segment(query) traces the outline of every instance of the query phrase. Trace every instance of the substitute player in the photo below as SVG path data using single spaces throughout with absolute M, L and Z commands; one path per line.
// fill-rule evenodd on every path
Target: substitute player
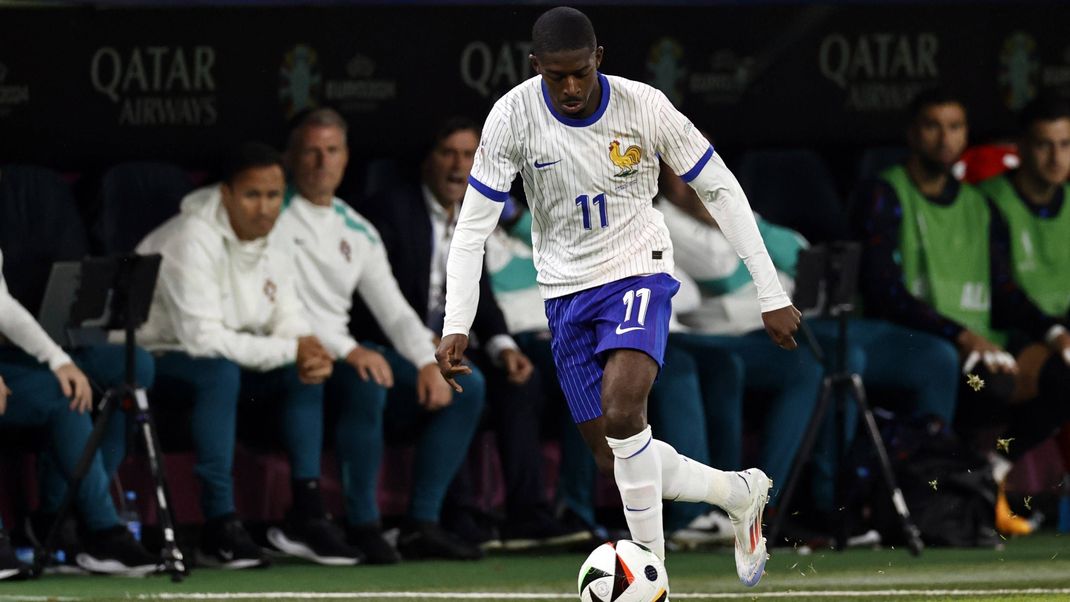
M 653 207 L 661 158 L 696 190 L 746 265 L 756 283 L 767 332 L 780 346 L 793 349 L 800 315 L 782 289 L 741 187 L 700 132 L 656 88 L 598 72 L 603 55 L 589 19 L 577 10 L 561 6 L 544 13 L 534 24 L 532 66 L 537 76 L 517 86 L 498 101 L 487 118 L 448 259 L 446 319 L 437 357 L 443 376 L 457 388 L 455 378 L 471 370 L 461 364 L 476 306 L 484 243 L 496 225 L 513 179 L 521 172 L 533 216 L 534 259 L 550 325 L 555 362 L 573 417 L 604 472 L 612 472 L 620 490 L 631 535 L 663 557 L 662 499 L 712 503 L 727 511 L 736 529 L 736 570 L 743 584 L 753 586 L 760 580 L 767 557 L 760 521 L 771 483 L 760 469 L 724 473 L 679 455 L 671 446 L 653 438 L 646 419 L 646 399 L 663 361 L 672 299 L 680 284 L 673 279 L 672 245 L 661 215 Z

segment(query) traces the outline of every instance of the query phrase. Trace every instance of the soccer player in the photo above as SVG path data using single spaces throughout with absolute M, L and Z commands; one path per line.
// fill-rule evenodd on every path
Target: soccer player
M 700 132 L 654 87 L 598 72 L 603 55 L 588 17 L 573 8 L 559 7 L 542 14 L 534 25 L 531 64 L 537 76 L 517 86 L 498 101 L 486 121 L 448 260 L 444 335 L 436 353 L 443 376 L 457 388 L 456 378 L 470 370 L 461 363 L 477 302 L 484 244 L 497 222 L 515 175 L 521 172 L 533 215 L 534 257 L 551 331 L 555 362 L 572 414 L 603 472 L 615 474 L 631 536 L 664 558 L 662 499 L 712 503 L 725 509 L 735 525 L 737 574 L 745 585 L 757 585 L 767 560 L 760 522 L 771 482 L 760 469 L 725 473 L 679 455 L 672 447 L 653 438 L 646 419 L 646 399 L 663 361 L 672 297 L 680 284 L 671 277 L 674 256 L 662 217 L 652 206 L 659 170 L 658 155 L 696 189 L 742 258 L 756 282 L 766 328 L 778 345 L 792 349 L 800 315 L 782 289 L 741 188 Z

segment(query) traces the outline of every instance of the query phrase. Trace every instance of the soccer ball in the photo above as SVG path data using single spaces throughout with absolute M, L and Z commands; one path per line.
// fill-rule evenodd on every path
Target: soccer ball
M 592 552 L 581 567 L 578 578 L 578 588 L 581 602 L 666 602 L 669 593 L 667 572 L 662 561 L 646 546 L 630 540 L 604 543 Z

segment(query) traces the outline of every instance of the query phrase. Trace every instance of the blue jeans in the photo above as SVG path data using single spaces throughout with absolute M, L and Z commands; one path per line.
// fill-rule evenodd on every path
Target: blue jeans
M 120 345 L 107 344 L 82 348 L 71 352 L 71 356 L 77 366 L 86 374 L 99 398 L 102 392 L 125 384 L 125 348 Z M 39 476 L 41 483 L 41 510 L 46 513 L 58 513 L 67 489 L 67 479 L 63 470 L 56 464 L 51 456 L 46 455 L 41 458 Z M 113 414 L 99 448 L 104 469 L 109 478 L 114 475 L 125 456 L 126 434 L 126 416 L 124 412 L 118 411 Z M 155 378 L 155 359 L 144 349 L 135 348 L 135 385 L 151 389 Z
M 416 450 L 409 515 L 417 521 L 438 522 L 446 491 L 465 458 L 480 419 L 485 400 L 485 382 L 482 374 L 474 365 L 472 374 L 459 378 L 463 393 L 454 392 L 451 404 L 436 411 L 427 411 L 417 401 L 418 368 L 391 348 L 381 350 L 393 370 L 394 386 L 388 390 L 372 382 L 363 382 L 349 364 L 339 363 L 327 385 L 328 397 L 341 409 L 336 428 L 336 448 L 340 459 L 348 522 L 354 526 L 374 522 L 380 518 L 376 497 L 378 478 L 384 444 L 384 428 L 415 442 Z
M 182 352 L 165 352 L 157 358 L 157 382 L 154 391 L 153 403 L 176 404 L 192 404 L 191 426 L 196 456 L 195 471 L 202 483 L 202 509 L 206 518 L 210 519 L 234 512 L 232 473 L 239 399 L 249 399 L 258 404 L 281 399 L 279 422 L 281 426 L 283 444 L 290 457 L 292 478 L 297 479 L 319 478 L 323 436 L 323 385 L 306 385 L 298 379 L 296 366 L 290 365 L 266 372 L 245 371 L 232 361 L 222 358 L 196 358 Z
M 91 417 L 69 410 L 69 401 L 62 393 L 57 378 L 48 368 L 18 349 L 4 347 L 0 352 L 0 373 L 11 392 L 6 413 L 0 416 L 0 426 L 46 426 L 50 440 L 49 452 L 41 456 L 42 474 L 42 511 L 56 513 L 66 492 L 66 476 L 73 472 L 89 438 L 92 428 Z M 102 458 L 104 454 L 98 452 L 94 457 L 76 496 L 76 506 L 90 531 L 105 529 L 121 524 L 109 494 L 109 473 Z M 121 382 L 121 367 L 110 372 L 108 358 L 116 353 L 116 348 L 104 346 L 76 352 L 73 357 L 86 359 L 84 370 L 95 384 L 106 387 L 116 383 L 110 377 L 118 374 Z M 121 458 L 123 427 L 122 413 L 108 426 L 108 436 L 101 450 L 109 452 L 115 466 Z M 138 376 L 149 382 L 152 378 L 152 365 L 150 357 Z

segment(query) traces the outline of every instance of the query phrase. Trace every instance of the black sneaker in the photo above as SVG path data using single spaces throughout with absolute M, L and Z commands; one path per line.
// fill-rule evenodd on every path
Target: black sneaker
M 13 579 L 28 576 L 29 567 L 18 560 L 9 538 L 4 530 L 0 528 L 0 580 Z
M 94 573 L 133 576 L 143 576 L 156 571 L 159 564 L 159 558 L 148 553 L 124 526 L 119 525 L 108 529 L 93 532 L 86 536 L 82 551 L 76 555 L 76 563 L 85 570 Z
M 44 568 L 46 574 L 73 574 L 84 575 L 85 571 L 76 562 L 77 556 L 83 551 L 82 543 L 78 534 L 77 519 L 69 514 L 62 524 L 53 543 L 53 554 L 51 559 Z M 46 541 L 51 529 L 57 518 L 57 514 L 36 511 L 27 515 L 24 521 L 24 533 L 37 550 L 44 550 Z
M 458 508 L 443 513 L 442 526 L 447 532 L 468 543 L 476 546 L 485 551 L 502 548 L 502 541 L 497 529 L 494 518 L 488 514 L 472 508 Z
M 289 517 L 282 528 L 272 527 L 267 530 L 267 538 L 271 544 L 284 553 L 328 566 L 352 566 L 358 564 L 363 558 L 361 552 L 348 544 L 341 529 L 325 517 L 307 518 Z
M 398 550 L 405 559 L 417 559 L 434 558 L 458 560 L 477 560 L 483 557 L 483 553 L 481 549 L 444 530 L 438 523 L 424 522 L 414 522 L 402 529 L 398 539 Z
M 347 529 L 347 541 L 364 554 L 366 563 L 384 565 L 397 563 L 401 561 L 401 557 L 397 551 L 384 537 L 380 523 L 371 523 L 363 525 L 351 526 Z
M 502 540 L 503 548 L 511 551 L 576 544 L 591 540 L 593 536 L 589 529 L 575 525 L 568 525 L 554 518 L 547 509 L 539 507 L 533 507 L 506 521 L 502 528 Z
M 269 564 L 261 549 L 252 539 L 241 523 L 232 513 L 209 520 L 204 526 L 202 533 L 201 544 L 197 552 L 198 564 L 229 569 L 244 569 L 265 566 Z

